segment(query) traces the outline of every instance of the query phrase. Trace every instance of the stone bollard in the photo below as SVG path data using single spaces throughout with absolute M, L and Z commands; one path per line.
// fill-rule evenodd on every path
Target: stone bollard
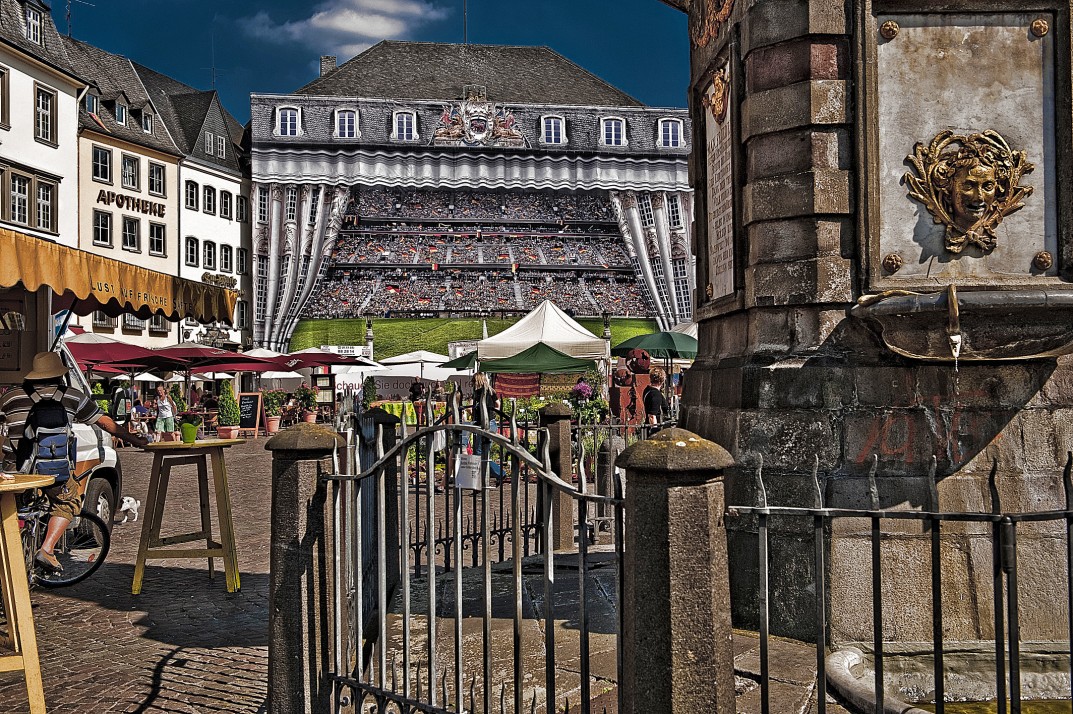
M 341 452 L 346 441 L 327 425 L 301 423 L 274 436 L 264 445 L 273 455 L 270 552 L 268 704 L 269 714 L 301 714 L 333 711 L 333 683 L 328 677 L 332 661 L 331 643 L 333 639 L 334 603 L 330 595 L 333 575 L 331 509 L 327 486 L 321 478 L 334 471 L 332 453 L 337 447 Z
M 726 450 L 683 429 L 671 428 L 626 449 L 615 462 L 627 472 L 625 552 L 623 595 L 623 679 L 620 703 L 625 714 L 710 712 L 714 714 L 735 714 L 732 633 L 724 510 L 723 472 L 734 463 Z
M 540 409 L 540 426 L 548 428 L 550 438 L 549 451 L 553 470 L 565 483 L 571 483 L 573 468 L 570 422 L 573 412 L 569 406 L 559 403 L 552 403 Z M 553 551 L 567 550 L 572 549 L 575 541 L 574 510 L 574 499 L 569 495 L 555 488 L 551 545 Z

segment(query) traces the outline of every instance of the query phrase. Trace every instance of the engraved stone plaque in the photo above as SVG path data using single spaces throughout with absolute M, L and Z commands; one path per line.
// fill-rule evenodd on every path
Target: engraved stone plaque
M 724 68 L 716 72 L 715 77 L 705 96 L 707 191 L 708 274 L 711 285 L 710 299 L 716 299 L 733 294 L 735 258 L 734 249 L 734 190 L 732 166 L 733 146 L 732 128 L 728 110 L 730 92 L 728 71 Z
M 1054 32 L 1038 38 L 1031 27 L 1041 16 L 1053 23 L 1051 16 L 1038 13 L 1000 13 L 992 14 L 879 15 L 876 19 L 877 28 L 892 20 L 900 29 L 892 38 L 878 37 L 875 97 L 878 115 L 878 209 L 879 245 L 872 255 L 899 257 L 902 262 L 895 274 L 884 277 L 883 284 L 992 284 L 996 282 L 1026 282 L 1034 276 L 1057 274 L 1057 265 L 1041 271 L 1034 257 L 1042 251 L 1054 252 L 1058 249 L 1055 175 Z M 913 170 L 908 158 L 919 143 L 925 146 L 944 133 L 969 137 L 994 132 L 1035 167 L 1019 179 L 1027 189 L 1022 208 L 1005 216 L 987 240 L 966 243 L 964 251 L 951 249 L 950 234 L 923 202 L 911 198 L 905 175 Z

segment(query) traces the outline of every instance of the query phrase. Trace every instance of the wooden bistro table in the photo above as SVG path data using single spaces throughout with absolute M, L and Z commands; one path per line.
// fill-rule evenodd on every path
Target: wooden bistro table
M 46 712 L 38 651 L 29 594 L 26 563 L 23 552 L 17 515 L 16 494 L 34 488 L 44 488 L 54 483 L 54 477 L 31 474 L 20 474 L 12 478 L 0 478 L 0 589 L 7 620 L 7 645 L 15 654 L 0 655 L 0 672 L 23 670 L 31 714 Z
M 234 592 L 240 590 L 240 581 L 230 498 L 223 449 L 246 442 L 242 439 L 208 439 L 192 443 L 172 442 L 158 442 L 149 444 L 146 448 L 154 454 L 131 593 L 137 596 L 141 591 L 146 561 L 152 559 L 191 558 L 207 558 L 210 579 L 213 575 L 213 557 L 223 558 L 227 592 Z M 197 532 L 161 537 L 160 532 L 171 468 L 182 465 L 196 465 L 199 490 L 201 530 Z M 212 526 L 209 507 L 208 467 L 211 462 L 220 534 L 220 542 L 212 541 Z M 177 548 L 170 547 L 205 540 L 205 548 Z

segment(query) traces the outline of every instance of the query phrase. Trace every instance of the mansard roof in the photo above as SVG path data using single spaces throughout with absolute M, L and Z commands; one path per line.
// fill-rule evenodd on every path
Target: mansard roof
M 129 117 L 124 125 L 116 121 L 114 100 L 121 96 L 125 98 L 130 108 L 143 111 L 149 109 L 159 116 L 159 111 L 151 100 L 131 61 L 122 56 L 113 54 L 89 44 L 69 37 L 62 37 L 67 54 L 78 74 L 92 81 L 99 89 L 103 101 L 98 114 L 92 115 L 86 110 L 84 102 L 80 107 L 79 118 L 80 129 L 87 129 L 176 156 L 180 152 L 162 121 L 153 121 L 151 134 L 142 129 L 140 117 Z
M 25 8 L 26 0 L 0 0 L 0 41 L 51 66 L 56 69 L 77 79 L 82 78 L 72 66 L 67 54 L 60 34 L 55 25 L 47 4 L 38 1 L 32 4 L 42 9 L 41 45 L 26 39 L 25 20 Z
M 529 46 L 469 45 L 385 40 L 297 90 L 296 94 L 369 98 L 451 101 L 462 97 L 464 85 L 485 85 L 490 101 L 511 104 L 547 104 L 571 106 L 640 107 L 642 103 L 547 47 Z

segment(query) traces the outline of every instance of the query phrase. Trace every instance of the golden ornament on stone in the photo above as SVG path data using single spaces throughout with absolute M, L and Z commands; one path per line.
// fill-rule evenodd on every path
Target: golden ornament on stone
M 1049 24 L 1047 20 L 1042 18 L 1039 18 L 1032 22 L 1030 28 L 1033 35 L 1038 38 L 1041 38 L 1047 35 L 1049 31 Z
M 1023 201 L 1033 193 L 1033 187 L 1020 185 L 1021 177 L 1034 169 L 1023 151 L 1014 151 L 997 131 L 987 130 L 969 135 L 955 134 L 951 131 L 942 131 L 927 145 L 918 142 L 908 159 L 912 164 L 916 173 L 906 173 L 903 180 L 909 187 L 909 197 L 923 203 L 936 223 L 945 226 L 945 249 L 951 253 L 959 254 L 968 246 L 974 246 L 989 254 L 996 246 L 995 230 L 1005 217 L 1025 207 Z
M 1037 253 L 1033 260 L 1033 266 L 1039 270 L 1049 270 L 1053 265 L 1053 256 L 1047 251 L 1042 251 Z
M 701 100 L 701 104 L 709 109 L 714 119 L 720 124 L 725 120 L 729 106 L 730 80 L 728 67 L 724 67 L 715 71 L 712 76 L 712 89 L 711 94 L 705 94 Z
M 900 31 L 900 25 L 896 22 L 892 20 L 889 20 L 881 24 L 880 31 L 880 35 L 885 39 L 889 41 L 896 38 Z
M 889 273 L 896 273 L 903 265 L 903 260 L 901 256 L 895 253 L 889 253 L 883 259 L 882 264 L 884 269 Z

